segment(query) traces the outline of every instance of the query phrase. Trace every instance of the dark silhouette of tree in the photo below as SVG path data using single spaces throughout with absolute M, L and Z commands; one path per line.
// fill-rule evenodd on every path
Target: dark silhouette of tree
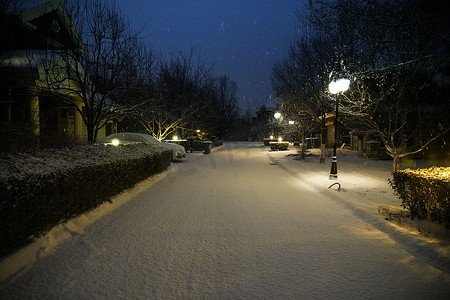
M 308 29 L 305 36 L 298 39 L 296 48 L 292 46 L 286 59 L 274 67 L 274 86 L 285 103 L 293 101 L 300 105 L 302 113 L 311 107 L 305 95 L 321 95 L 331 100 L 331 96 L 326 92 L 330 78 L 308 71 L 308 67 L 323 70 L 322 74 L 345 75 L 351 78 L 353 82 L 340 108 L 348 118 L 353 117 L 353 122 L 371 130 L 380 137 L 388 153 L 394 158 L 393 170 L 398 169 L 400 157 L 420 152 L 448 130 L 448 91 L 450 74 L 449 61 L 450 54 L 449 11 L 442 6 L 442 1 L 407 0 L 385 1 L 378 0 L 362 1 L 353 0 L 333 1 L 317 0 L 308 2 L 306 14 L 300 16 Z M 318 51 L 304 51 L 304 49 L 314 49 L 314 40 L 319 37 L 329 41 L 332 48 L 326 48 L 324 59 L 304 54 Z M 313 81 L 317 84 L 317 89 L 311 89 Z M 303 42 L 307 47 L 299 47 Z
M 274 65 L 271 78 L 273 87 L 278 97 L 282 99 L 283 114 L 289 115 L 290 119 L 296 122 L 301 137 L 304 142 L 306 128 L 311 131 L 314 127 L 319 130 L 321 138 L 321 156 L 320 161 L 322 164 L 325 160 L 325 113 L 330 110 L 330 102 L 324 95 L 324 89 L 329 80 L 329 75 L 334 57 L 334 50 L 330 41 L 320 36 L 315 37 L 306 37 L 300 38 L 290 47 L 287 55 L 282 61 L 278 62 Z
M 152 80 L 145 82 L 151 99 L 145 106 L 138 119 L 143 128 L 159 140 L 164 139 L 173 134 L 187 135 L 192 134 L 198 129 L 204 131 L 213 129 L 216 115 L 214 79 L 212 75 L 212 67 L 201 54 L 193 49 L 187 52 L 180 51 L 173 53 L 167 58 L 162 55 L 156 59 L 155 68 L 149 68 L 148 77 L 152 76 Z
M 237 102 L 237 84 L 231 80 L 226 74 L 216 79 L 216 84 L 215 88 L 217 95 L 217 104 L 216 102 L 217 110 L 217 134 L 219 139 L 224 139 L 227 135 L 228 131 L 236 121 L 238 117 L 239 113 L 239 108 Z

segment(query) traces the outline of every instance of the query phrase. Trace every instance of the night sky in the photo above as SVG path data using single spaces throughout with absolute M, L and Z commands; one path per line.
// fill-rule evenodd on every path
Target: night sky
M 188 51 L 193 48 L 202 53 L 214 67 L 216 76 L 227 75 L 238 84 L 238 97 L 242 114 L 248 108 L 254 111 L 263 104 L 270 105 L 274 103 L 274 97 L 270 81 L 270 74 L 274 61 L 281 58 L 286 53 L 287 48 L 300 33 L 301 25 L 296 15 L 302 8 L 302 0 L 117 0 L 117 3 L 124 14 L 128 16 L 134 27 L 141 28 L 146 42 L 157 52 L 161 51 L 166 54 L 180 50 Z

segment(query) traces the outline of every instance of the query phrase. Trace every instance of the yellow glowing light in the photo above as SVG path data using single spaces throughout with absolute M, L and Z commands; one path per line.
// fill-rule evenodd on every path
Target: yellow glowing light
M 173 136 L 173 140 L 176 141 L 178 140 L 178 136 L 174 135 L 176 136 Z
M 270 139 L 273 140 L 274 138 L 273 134 L 272 136 L 271 134 Z
M 281 113 L 277 112 L 274 114 L 274 116 L 277 120 L 278 119 L 281 117 Z
M 199 133 L 200 133 L 200 129 L 197 129 L 196 132 Z
M 121 142 L 117 139 L 113 139 L 111 142 L 113 146 L 118 146 L 120 143 Z
M 278 137 L 278 142 L 282 142 L 283 138 L 282 140 L 282 137 Z
M 295 122 L 291 120 L 290 122 L 289 120 L 289 123 L 290 125 L 294 125 L 295 123 Z
M 342 78 L 335 81 L 330 82 L 329 87 L 329 89 L 330 93 L 335 94 L 339 93 L 340 92 L 345 92 L 349 87 L 350 81 L 351 80 Z

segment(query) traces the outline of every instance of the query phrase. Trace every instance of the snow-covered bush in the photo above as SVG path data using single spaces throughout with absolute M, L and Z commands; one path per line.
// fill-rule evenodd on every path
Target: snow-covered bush
M 172 160 L 172 150 L 150 145 L 139 144 L 129 146 L 115 147 L 99 145 L 88 145 L 62 149 L 45 150 L 33 153 L 0 154 L 0 257 L 23 245 L 29 240 L 64 220 L 94 208 L 125 189 L 129 188 L 140 181 L 167 168 Z
M 412 218 L 416 217 L 420 219 L 424 219 L 440 223 L 444 223 L 447 228 L 450 228 L 450 168 L 438 167 L 434 167 L 427 169 L 421 169 L 413 170 L 409 169 L 396 172 L 393 172 L 393 181 L 389 180 L 390 185 L 394 189 L 395 193 L 402 201 L 402 206 L 410 211 Z
M 279 150 L 280 151 L 287 150 L 289 145 L 289 142 L 269 142 L 270 148 L 273 151 Z

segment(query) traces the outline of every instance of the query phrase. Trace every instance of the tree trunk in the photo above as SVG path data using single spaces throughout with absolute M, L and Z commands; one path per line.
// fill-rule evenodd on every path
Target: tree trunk
M 400 171 L 400 159 L 399 155 L 395 154 L 393 156 L 392 154 L 393 160 L 393 167 L 392 167 L 394 172 L 398 171 L 399 169 Z
M 325 145 L 326 147 L 325 143 L 321 143 L 320 148 L 321 152 L 320 157 L 320 163 L 325 163 L 326 152 Z

